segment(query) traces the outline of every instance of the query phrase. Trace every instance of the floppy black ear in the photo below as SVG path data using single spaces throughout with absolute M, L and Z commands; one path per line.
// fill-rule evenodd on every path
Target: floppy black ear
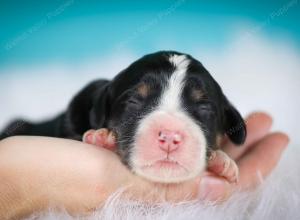
M 230 139 L 234 144 L 240 145 L 244 143 L 247 135 L 246 125 L 242 117 L 238 111 L 236 109 L 225 97 L 224 112 L 224 124 L 225 132 Z
M 106 112 L 107 93 L 109 81 L 105 80 L 98 80 L 89 84 L 76 95 L 71 102 L 66 113 L 66 123 L 67 129 L 66 133 L 76 139 L 80 139 L 83 133 L 88 130 L 92 128 L 98 128 L 102 127 L 105 121 Z
M 102 88 L 98 90 L 97 93 L 94 98 L 93 101 L 92 109 L 90 110 L 89 119 L 90 124 L 93 129 L 105 128 L 106 126 L 106 120 L 108 116 L 110 110 L 109 99 L 109 86 L 108 88 L 109 83 L 107 82 L 106 84 L 101 87 Z

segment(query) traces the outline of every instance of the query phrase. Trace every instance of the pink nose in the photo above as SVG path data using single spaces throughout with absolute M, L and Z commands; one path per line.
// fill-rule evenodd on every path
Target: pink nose
M 179 147 L 182 142 L 182 135 L 179 133 L 175 131 L 165 130 L 161 130 L 158 135 L 159 147 L 162 150 L 168 153 L 170 153 L 176 151 Z

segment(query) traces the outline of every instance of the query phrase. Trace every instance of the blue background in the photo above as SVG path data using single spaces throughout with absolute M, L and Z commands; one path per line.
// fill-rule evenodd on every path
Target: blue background
M 188 53 L 201 61 L 219 83 L 228 97 L 243 115 L 256 110 L 268 111 L 274 118 L 274 129 L 286 131 L 291 137 L 293 143 L 300 145 L 299 125 L 300 63 L 300 0 L 255 1 L 214 1 L 177 0 L 145 1 L 112 1 L 56 0 L 32 1 L 0 0 L 0 130 L 11 119 L 18 117 L 34 120 L 43 120 L 64 110 L 73 96 L 87 83 L 96 78 L 110 78 L 142 55 L 160 50 L 175 50 Z
M 272 38 L 283 36 L 294 40 L 299 48 L 300 40 L 300 5 L 297 0 L 287 1 L 282 0 L 276 1 L 207 1 L 184 0 L 174 1 L 167 0 L 159 1 L 86 1 L 81 0 L 25 1 L 10 0 L 12 1 L 0 1 L 0 24 L 1 28 L 0 45 L 0 65 L 31 64 L 49 62 L 76 62 L 93 57 L 105 56 L 116 53 L 127 48 L 139 55 L 162 49 L 170 49 L 188 52 L 193 54 L 195 48 L 222 48 L 232 36 L 237 28 L 248 26 L 253 30 L 262 29 L 265 34 Z

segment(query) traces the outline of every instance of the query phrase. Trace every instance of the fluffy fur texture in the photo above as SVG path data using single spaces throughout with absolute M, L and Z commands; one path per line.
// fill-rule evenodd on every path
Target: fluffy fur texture
M 110 197 L 102 209 L 100 209 L 87 217 L 73 217 L 64 212 L 59 212 L 49 211 L 45 213 L 35 214 L 27 220 L 71 220 L 76 219 L 99 220 L 113 220 L 117 219 L 130 220 L 150 220 L 154 219 L 171 220 L 184 220 L 188 219 L 193 220 L 199 219 L 206 220 L 210 219 L 217 220 L 233 220 L 237 219 L 250 220 L 270 219 L 274 220 L 291 219 L 300 219 L 300 213 L 299 209 L 300 205 L 300 177 L 299 175 L 300 165 L 297 161 L 297 156 L 300 152 L 300 150 L 295 148 L 290 148 L 285 154 L 279 165 L 272 175 L 267 178 L 257 190 L 253 192 L 249 192 L 237 193 L 226 202 L 220 205 L 206 204 L 199 202 L 184 202 L 180 204 L 169 204 L 167 203 L 151 206 L 139 203 L 121 200 L 118 193 Z

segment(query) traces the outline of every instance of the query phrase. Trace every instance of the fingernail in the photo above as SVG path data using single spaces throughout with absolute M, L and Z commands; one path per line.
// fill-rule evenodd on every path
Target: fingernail
M 200 183 L 200 187 L 198 197 L 200 200 L 211 201 L 216 201 L 222 199 L 226 193 L 226 189 L 225 184 L 226 184 L 225 180 L 224 180 L 210 176 L 205 176 L 201 179 Z

